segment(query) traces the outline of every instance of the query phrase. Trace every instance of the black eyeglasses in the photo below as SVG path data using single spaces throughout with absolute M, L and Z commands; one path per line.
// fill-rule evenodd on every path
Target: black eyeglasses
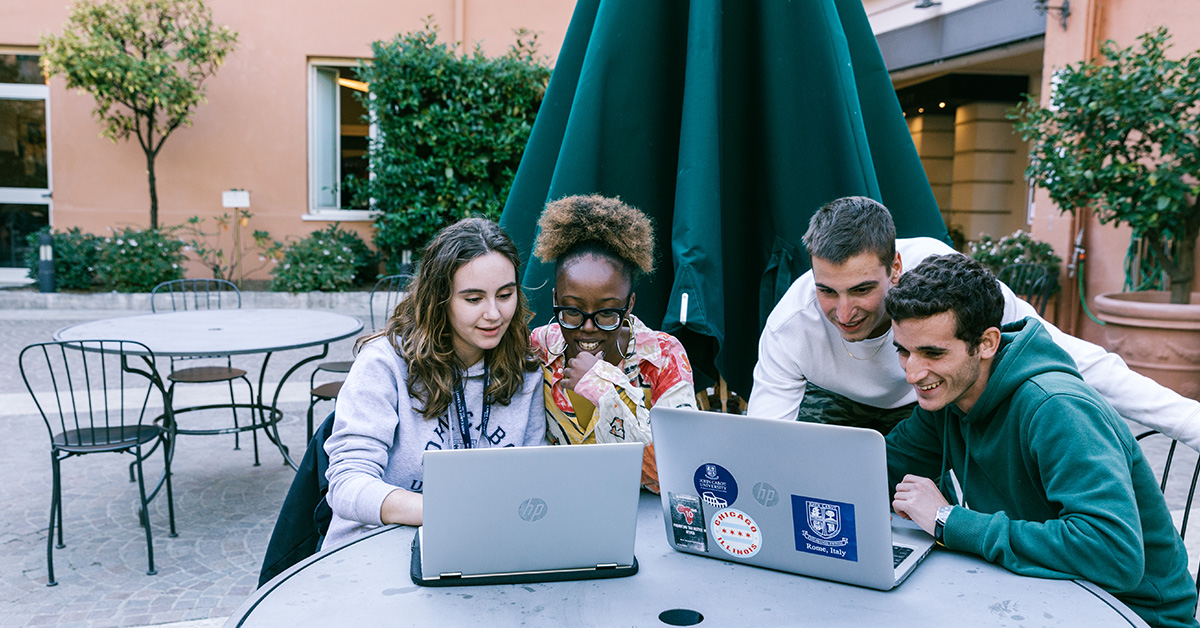
M 627 299 L 626 305 L 619 308 L 602 308 L 592 312 L 585 312 L 576 307 L 554 305 L 553 309 L 556 320 L 563 328 L 572 330 L 580 328 L 590 319 L 598 329 L 605 331 L 612 331 L 619 328 L 623 319 L 628 311 L 630 299 Z

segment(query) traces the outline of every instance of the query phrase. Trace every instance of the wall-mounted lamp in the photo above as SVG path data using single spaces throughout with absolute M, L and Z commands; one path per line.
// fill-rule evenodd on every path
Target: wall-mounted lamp
M 918 0 L 914 7 L 914 8 L 921 9 L 930 8 L 941 4 L 941 1 L 925 0 Z
M 1049 12 L 1056 12 L 1060 18 L 1061 26 L 1063 30 L 1067 29 L 1067 21 L 1070 14 L 1070 0 L 1062 0 L 1061 6 L 1048 6 L 1048 0 L 1034 0 L 1034 6 L 1037 11 L 1043 15 Z

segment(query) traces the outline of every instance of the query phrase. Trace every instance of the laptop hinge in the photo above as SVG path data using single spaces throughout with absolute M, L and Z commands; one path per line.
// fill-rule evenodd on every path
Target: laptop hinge
M 595 568 L 599 570 L 608 569 L 616 569 L 618 565 L 617 563 L 605 563 L 601 564 L 597 564 Z
M 446 573 L 439 574 L 441 579 L 453 579 L 462 578 L 462 572 L 450 572 Z

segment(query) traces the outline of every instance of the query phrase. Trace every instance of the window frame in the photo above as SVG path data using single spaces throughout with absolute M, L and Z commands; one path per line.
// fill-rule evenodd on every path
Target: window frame
M 49 82 L 43 72 L 42 83 L 0 83 L 0 99 L 21 101 L 40 102 L 44 112 L 45 136 L 46 188 L 0 187 L 0 205 L 45 206 L 47 225 L 53 228 L 55 224 L 53 149 L 53 127 L 51 115 L 51 98 Z M 0 46 L 0 55 L 31 56 L 40 57 L 41 53 L 36 47 L 10 46 Z M 0 273 L 8 269 L 14 267 L 0 267 Z
M 321 87 L 321 71 L 336 70 L 340 79 L 344 70 L 358 66 L 360 62 L 370 63 L 370 59 L 324 58 L 309 58 L 307 65 L 307 107 L 308 111 L 307 130 L 307 212 L 301 218 L 306 221 L 333 221 L 346 222 L 375 220 L 381 212 L 368 208 L 347 208 L 323 206 L 319 205 L 319 197 L 322 193 L 318 187 L 321 182 L 319 167 L 323 156 L 319 154 L 323 148 L 318 138 L 322 131 L 322 125 L 328 121 L 318 103 Z M 334 157 L 337 168 L 336 180 L 340 183 L 342 176 L 340 164 L 341 132 L 335 133 Z M 334 125 L 339 125 L 341 112 L 340 99 L 335 97 L 332 104 Z M 369 124 L 368 141 L 374 141 L 377 136 L 377 126 L 373 121 Z

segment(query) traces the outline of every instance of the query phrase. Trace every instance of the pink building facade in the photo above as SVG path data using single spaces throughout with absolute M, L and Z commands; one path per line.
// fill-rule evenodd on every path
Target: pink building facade
M 487 54 L 502 54 L 515 40 L 514 29 L 524 28 L 537 33 L 541 51 L 552 60 L 561 46 L 574 6 L 574 0 L 346 0 L 334 3 L 311 0 L 207 0 L 215 21 L 238 32 L 238 46 L 207 84 L 207 101 L 195 111 L 193 126 L 176 130 L 167 140 L 156 162 L 160 225 L 179 225 L 192 216 L 217 216 L 230 210 L 222 206 L 222 191 L 234 189 L 249 190 L 252 218 L 247 228 L 267 230 L 277 240 L 295 239 L 336 221 L 370 239 L 371 215 L 363 208 L 345 207 L 335 188 L 345 167 L 365 150 L 368 128 L 359 118 L 353 83 L 337 79 L 353 78 L 352 67 L 371 54 L 370 43 L 422 28 L 428 16 L 445 39 L 470 47 L 478 43 Z M 99 136 L 100 127 L 91 114 L 94 99 L 88 94 L 68 90 L 60 77 L 45 83 L 36 70 L 39 34 L 61 32 L 68 15 L 68 2 L 1 0 L 0 5 L 0 222 L 8 239 L 0 248 L 0 266 L 21 266 L 22 233 L 49 223 L 57 230 L 76 226 L 96 234 L 127 226 L 143 228 L 149 225 L 149 196 L 144 156 L 136 141 L 114 143 Z
M 295 239 L 335 221 L 371 239 L 371 215 L 364 208 L 346 207 L 335 186 L 353 158 L 362 154 L 369 128 L 358 119 L 349 69 L 370 53 L 369 43 L 421 28 L 429 15 L 447 39 L 501 54 L 514 40 L 513 29 L 526 28 L 538 33 L 542 52 L 553 60 L 569 25 L 575 0 L 347 0 L 333 4 L 311 0 L 208 0 L 215 20 L 239 32 L 239 46 L 207 84 L 208 102 L 197 109 L 193 125 L 171 135 L 157 161 L 161 224 L 180 224 L 192 216 L 222 215 L 221 192 L 236 188 L 250 191 L 251 229 L 268 230 L 275 239 Z M 1093 217 L 1062 215 L 1042 191 L 1033 191 L 1024 179 L 1025 149 L 1003 114 L 1022 92 L 1046 93 L 1054 68 L 1094 56 L 1106 38 L 1130 46 L 1138 35 L 1164 24 L 1172 30 L 1177 51 L 1200 49 L 1200 4 L 1183 0 L 1072 0 L 1064 17 L 1058 0 L 951 0 L 899 3 L 889 0 L 863 0 L 947 224 L 960 225 L 971 239 L 983 233 L 999 237 L 1021 227 L 1050 244 L 1069 261 L 1079 232 L 1089 254 L 1084 280 L 1084 298 L 1121 288 L 1128 229 L 1098 225 Z M 0 0 L 0 266 L 20 266 L 20 234 L 50 222 L 57 230 L 77 226 L 96 234 L 118 226 L 147 227 L 149 202 L 143 155 L 136 143 L 101 139 L 89 95 L 67 91 L 61 78 L 45 83 L 36 69 L 39 34 L 60 31 L 69 11 L 66 2 Z M 1064 289 L 1051 313 L 1060 325 L 1096 342 L 1103 338 L 1081 309 L 1076 278 L 1060 276 Z

